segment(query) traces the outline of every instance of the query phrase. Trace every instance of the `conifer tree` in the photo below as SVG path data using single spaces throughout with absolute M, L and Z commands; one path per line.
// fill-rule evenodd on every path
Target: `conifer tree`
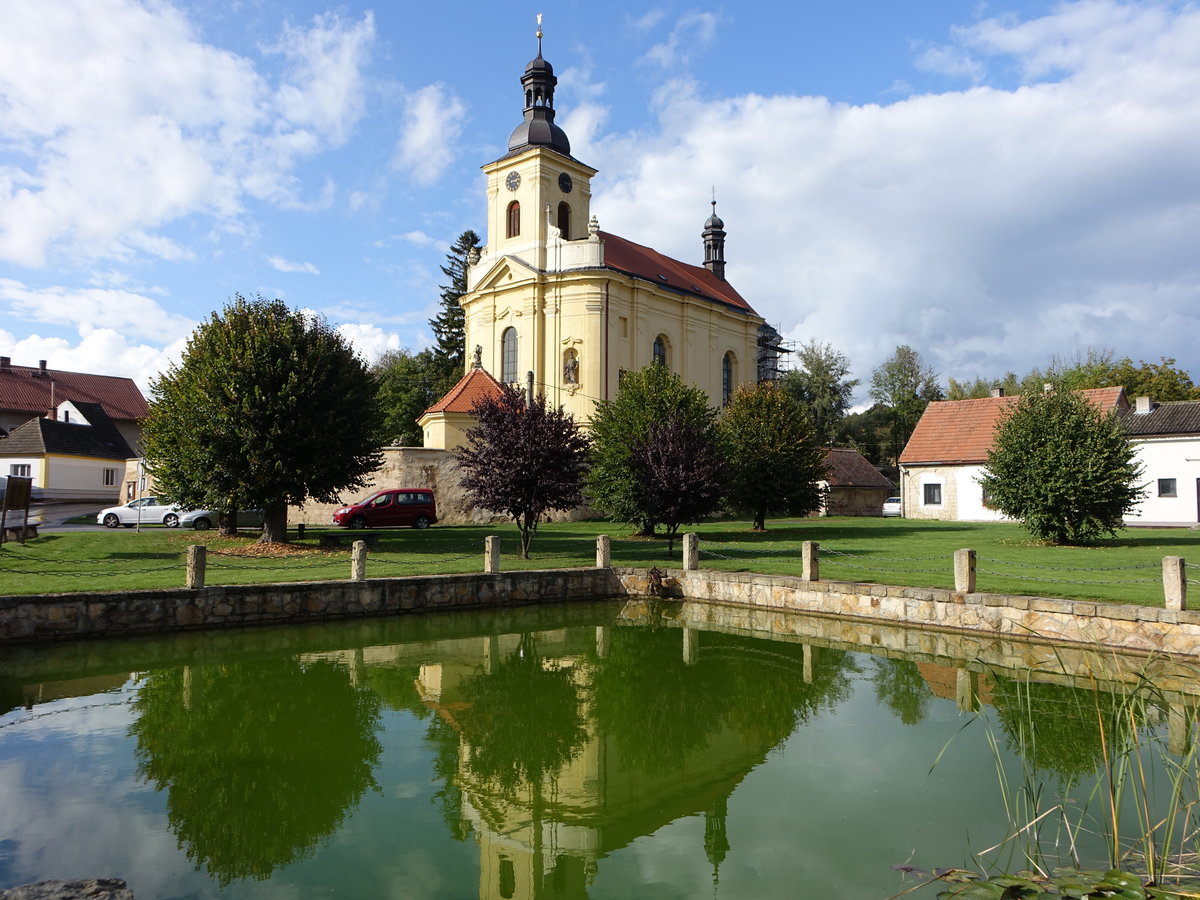
M 480 239 L 474 231 L 468 229 L 462 233 L 451 247 L 441 271 L 448 277 L 450 283 L 441 286 L 440 312 L 429 323 L 434 333 L 436 344 L 434 353 L 445 375 L 452 379 L 451 383 L 463 374 L 465 362 L 465 315 L 459 300 L 468 291 L 467 274 L 471 252 L 480 248 Z

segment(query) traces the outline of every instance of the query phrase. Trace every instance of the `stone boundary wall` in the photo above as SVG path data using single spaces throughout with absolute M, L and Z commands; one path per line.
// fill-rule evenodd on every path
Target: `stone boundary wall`
M 341 581 L 220 586 L 108 593 L 82 593 L 32 597 L 0 597 L 0 645 L 87 638 L 166 633 L 198 629 L 287 624 L 408 613 L 518 606 L 532 603 L 599 599 L 621 595 L 622 588 L 610 569 L 589 568 L 507 572 L 490 575 L 469 574 L 373 579 L 359 582 Z
M 959 593 L 951 590 L 826 581 L 807 581 L 798 577 L 698 570 L 672 571 L 668 575 L 668 591 L 672 597 L 712 603 L 793 611 L 1002 636 L 1023 641 L 1035 640 L 1109 647 L 1144 653 L 1160 652 L 1200 657 L 1200 611 L 1178 610 L 1131 605 L 987 593 Z M 639 570 L 617 570 L 628 594 L 646 593 L 646 572 Z
M 339 581 L 206 587 L 127 592 L 0 597 L 0 645 L 203 629 L 308 622 L 417 612 L 492 608 L 549 602 L 591 600 L 652 593 L 647 570 L 628 568 L 581 568 Z M 768 610 L 782 610 L 1029 640 L 1111 647 L 1130 651 L 1200 656 L 1200 612 L 1104 603 L 843 582 L 811 582 L 799 577 L 720 572 L 712 570 L 668 570 L 664 580 L 665 594 L 674 598 Z

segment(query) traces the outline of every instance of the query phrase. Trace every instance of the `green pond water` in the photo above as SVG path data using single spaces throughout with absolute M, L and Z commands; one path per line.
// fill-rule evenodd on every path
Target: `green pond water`
M 895 866 L 980 868 L 973 856 L 1009 833 L 999 774 L 1039 789 L 1046 805 L 1069 794 L 1074 812 L 1085 808 L 1101 756 L 1099 723 L 1116 715 L 1118 699 L 1053 670 L 1062 655 L 1040 649 L 1035 674 L 1002 664 L 1013 650 L 998 643 L 783 616 L 754 618 L 706 606 L 617 602 L 5 650 L 0 657 L 0 888 L 53 877 L 114 876 L 126 879 L 138 898 L 695 898 L 887 898 L 925 880 Z M 1169 670 L 1140 724 L 1148 739 L 1186 750 L 1187 678 Z M 1076 839 L 1086 862 L 1105 866 L 1104 841 L 1081 832 Z M 984 857 L 1003 868 L 1022 869 L 1023 861 L 1000 849 Z M 906 894 L 931 899 L 946 884 Z M 1093 663 L 1072 657 L 1066 667 L 1087 670 Z

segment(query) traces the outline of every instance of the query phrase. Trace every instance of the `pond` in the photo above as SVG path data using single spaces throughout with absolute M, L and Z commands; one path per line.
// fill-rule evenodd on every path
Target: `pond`
M 1048 816 L 1018 840 L 989 848 L 1063 797 L 1070 817 L 1103 812 L 1093 791 L 1102 768 L 1101 730 L 1135 720 L 1140 742 L 1174 760 L 1190 757 L 1191 671 L 1160 660 L 1149 678 L 1120 675 L 1099 654 L 779 614 L 767 616 L 697 604 L 612 602 L 6 650 L 0 664 L 0 888 L 47 878 L 121 876 L 140 900 L 160 898 L 475 898 L 779 897 L 886 898 L 921 884 L 934 867 L 1022 869 L 1036 834 L 1044 851 L 1067 857 L 1061 816 Z M 1082 862 L 1107 867 L 1104 836 L 1081 831 L 1073 837 Z M 1149 683 L 1155 688 L 1134 714 L 1127 699 Z M 938 883 L 905 896 L 931 899 L 948 885 Z M 1157 781 L 1145 790 L 1158 803 L 1165 788 Z

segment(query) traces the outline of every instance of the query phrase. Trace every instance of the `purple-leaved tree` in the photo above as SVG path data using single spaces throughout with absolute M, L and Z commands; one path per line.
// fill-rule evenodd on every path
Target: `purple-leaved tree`
M 694 523 L 716 511 L 721 503 L 725 463 L 709 429 L 677 416 L 649 426 L 646 439 L 634 446 L 633 467 L 649 519 L 665 525 L 668 539 L 668 556 L 672 555 L 674 538 L 681 524 Z
M 529 545 L 541 519 L 547 511 L 572 509 L 582 504 L 582 482 L 587 462 L 588 438 L 577 429 L 573 417 L 560 407 L 549 408 L 543 395 L 538 395 L 530 405 L 520 391 L 506 384 L 499 396 L 487 397 L 477 403 L 472 411 L 478 423 L 467 435 L 467 447 L 459 452 L 458 466 L 462 471 L 462 484 L 471 502 L 483 508 L 511 515 L 520 530 L 522 557 L 529 559 Z

